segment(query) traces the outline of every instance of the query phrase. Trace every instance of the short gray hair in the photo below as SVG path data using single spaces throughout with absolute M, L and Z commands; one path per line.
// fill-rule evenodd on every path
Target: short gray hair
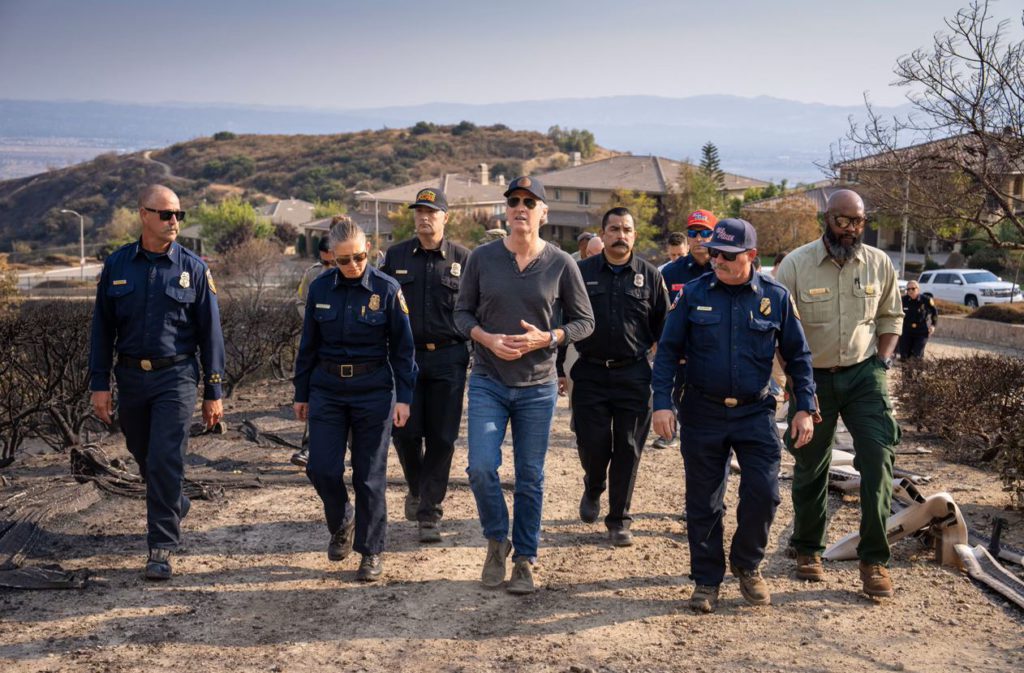
M 365 232 L 349 216 L 335 216 L 332 220 L 332 225 L 329 232 L 329 242 L 332 249 L 339 244 L 361 236 L 365 237 Z
M 149 184 L 142 189 L 138 197 L 138 206 L 141 208 L 147 207 L 147 204 L 150 203 L 153 198 L 159 194 L 169 194 L 173 196 L 178 196 L 169 188 L 160 184 Z

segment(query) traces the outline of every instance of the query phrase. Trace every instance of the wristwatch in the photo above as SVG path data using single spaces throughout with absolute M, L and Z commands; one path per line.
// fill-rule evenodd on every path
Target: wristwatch
M 895 359 L 891 356 L 884 358 L 879 358 L 881 363 L 886 370 L 890 370 L 892 367 Z
M 558 346 L 558 340 L 556 332 L 552 329 L 549 333 L 551 338 L 551 342 L 548 347 L 552 350 L 557 350 Z

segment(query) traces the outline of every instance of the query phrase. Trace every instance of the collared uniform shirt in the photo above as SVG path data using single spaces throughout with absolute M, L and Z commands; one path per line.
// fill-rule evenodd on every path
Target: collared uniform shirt
M 306 269 L 301 277 L 297 292 L 296 306 L 300 316 L 304 316 L 307 296 L 311 282 L 334 266 L 332 265 L 325 266 L 320 261 Z
M 916 300 L 905 294 L 902 298 L 902 306 L 904 314 L 903 334 L 927 335 L 929 327 L 937 325 L 937 310 L 931 297 L 919 296 Z
M 594 315 L 595 325 L 592 335 L 576 343 L 577 352 L 584 357 L 605 360 L 619 360 L 642 357 L 660 337 L 668 305 L 668 294 L 661 275 L 654 266 L 635 255 L 620 271 L 613 270 L 602 253 L 578 262 Z
M 198 347 L 204 376 L 204 400 L 221 399 L 225 354 L 216 289 L 206 263 L 191 251 L 174 242 L 164 254 L 147 253 L 138 241 L 120 248 L 106 259 L 98 284 L 93 319 L 90 358 L 90 391 L 109 391 L 114 352 L 138 359 L 155 359 L 195 353 Z
M 779 265 L 776 279 L 788 288 L 795 300 L 811 350 L 814 368 L 845 367 L 860 363 L 877 352 L 877 336 L 883 334 L 901 334 L 903 313 L 895 269 L 885 252 L 864 244 L 854 257 L 840 267 L 829 255 L 823 239 L 819 238 L 787 255 Z
M 407 309 L 398 284 L 390 277 L 368 265 L 361 279 L 347 280 L 336 268 L 319 276 L 310 286 L 294 377 L 295 402 L 308 402 L 311 374 L 320 361 L 353 364 L 387 360 L 394 373 L 396 402 L 411 403 L 417 370 L 414 360 L 414 347 Z
M 652 380 L 655 410 L 672 409 L 672 390 L 678 359 L 686 358 L 686 384 L 710 396 L 742 398 L 755 397 L 768 386 L 776 348 L 780 351 L 793 384 L 797 410 L 813 411 L 815 387 L 811 365 L 811 356 L 804 333 L 786 288 L 766 275 L 754 271 L 750 280 L 741 286 L 728 286 L 720 282 L 714 274 L 706 274 L 688 284 L 668 314 L 656 354 Z
M 685 284 L 711 271 L 710 258 L 705 265 L 699 265 L 690 253 L 667 264 L 661 272 L 669 292 L 669 304 L 675 302 L 683 288 Z
M 470 251 L 462 245 L 443 239 L 438 249 L 430 250 L 422 248 L 418 237 L 392 245 L 388 250 L 380 270 L 394 278 L 400 284 L 410 310 L 409 316 L 416 345 L 421 346 L 431 343 L 449 341 L 465 342 L 465 338 L 456 327 L 454 319 L 454 309 L 463 273 Z

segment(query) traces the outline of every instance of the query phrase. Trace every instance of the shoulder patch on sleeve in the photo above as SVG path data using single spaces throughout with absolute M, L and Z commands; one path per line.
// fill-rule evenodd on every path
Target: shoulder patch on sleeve
M 802 320 L 794 297 L 791 293 L 789 296 L 792 309 L 794 317 L 798 320 Z
M 206 280 L 211 291 L 215 294 L 217 294 L 217 290 L 212 275 L 211 271 L 207 267 L 205 274 Z
M 399 289 L 397 293 L 397 296 L 401 310 L 406 314 L 409 314 L 409 309 L 404 296 L 403 292 Z

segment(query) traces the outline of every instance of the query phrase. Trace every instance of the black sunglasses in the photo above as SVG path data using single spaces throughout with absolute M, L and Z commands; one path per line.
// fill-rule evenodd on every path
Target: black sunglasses
M 350 265 L 353 261 L 356 263 L 363 263 L 368 257 L 368 252 L 363 252 L 348 256 L 335 256 L 335 263 L 340 267 Z
M 174 216 L 180 222 L 186 220 L 186 212 L 182 210 L 159 210 L 146 207 L 142 208 L 149 212 L 158 213 L 160 221 L 169 221 Z
M 517 207 L 521 202 L 527 209 L 532 210 L 537 206 L 537 200 L 533 198 L 527 197 L 522 198 L 515 196 L 507 198 L 507 203 L 508 207 L 513 208 Z
M 709 248 L 709 255 L 713 258 L 723 257 L 725 260 L 731 262 L 736 260 L 739 255 L 744 254 L 740 252 L 727 252 L 712 248 Z
M 703 229 L 698 230 L 694 229 L 690 229 L 686 231 L 689 238 L 696 238 L 698 237 L 706 239 L 711 238 L 713 234 L 713 230 Z

